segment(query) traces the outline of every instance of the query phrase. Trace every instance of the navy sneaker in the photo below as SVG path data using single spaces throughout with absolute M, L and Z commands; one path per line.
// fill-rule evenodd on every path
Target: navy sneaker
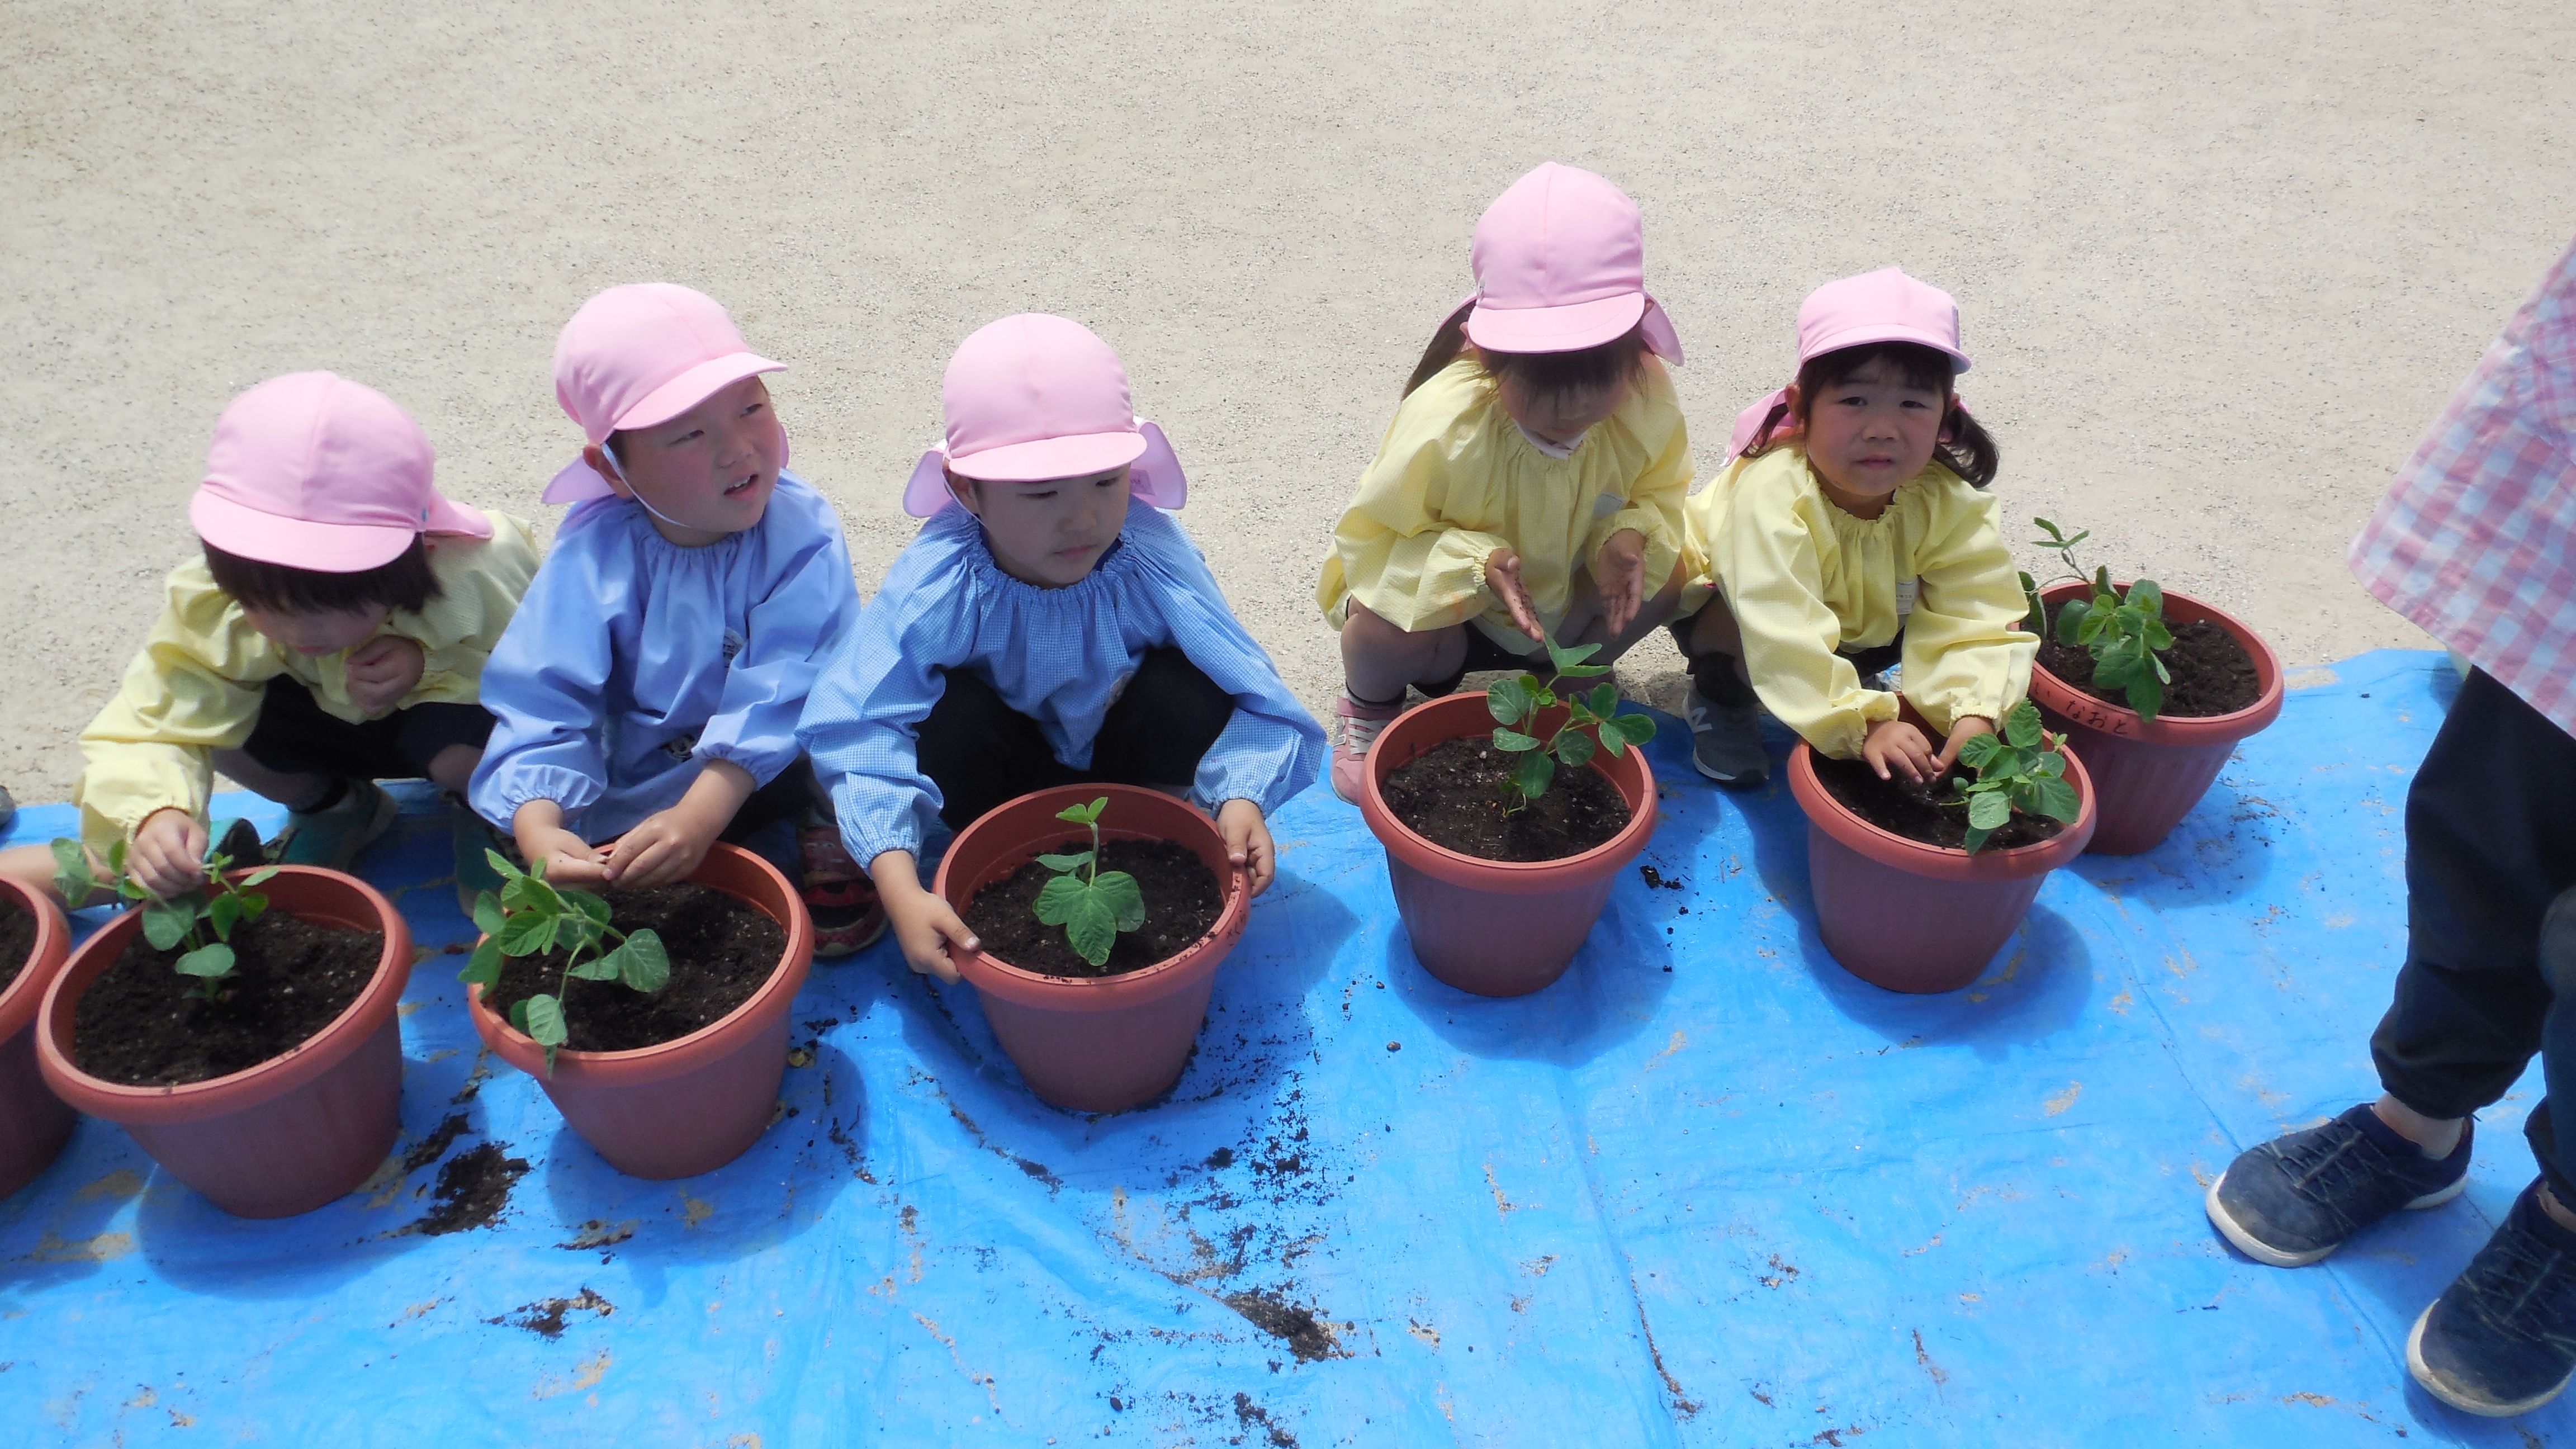
M 2435 1161 L 2381 1120 L 2367 1103 L 2318 1127 L 2289 1134 L 2241 1153 L 2205 1194 L 2208 1218 L 2233 1245 L 2253 1260 L 2281 1268 L 2305 1266 L 2328 1256 L 2359 1230 L 2399 1210 L 2432 1208 L 2453 1200 L 2464 1190 L 2475 1122 L 2464 1123 L 2461 1138 L 2451 1153 Z
M 1693 766 L 1704 777 L 1730 789 L 1749 789 L 1767 781 L 1768 760 L 1760 734 L 1761 711 L 1758 704 L 1725 705 L 1709 700 L 1693 687 L 1686 704 L 1686 720 L 1693 734 Z
M 2415 1322 L 2407 1344 L 2408 1368 L 2418 1383 L 2443 1402 L 2472 1414 L 2502 1418 L 2526 1413 L 2554 1399 L 2576 1374 L 2576 1235 L 2550 1219 L 2537 1201 L 2541 1185 L 2536 1179 L 2517 1199 L 2510 1213 L 2468 1267 Z

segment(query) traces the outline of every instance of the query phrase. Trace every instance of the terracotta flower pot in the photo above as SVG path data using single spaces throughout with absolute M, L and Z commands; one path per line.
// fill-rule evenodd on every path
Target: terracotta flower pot
M 1396 769 L 1451 739 L 1486 736 L 1495 726 L 1482 691 L 1431 700 L 1387 724 L 1370 753 L 1360 804 L 1364 819 L 1384 847 L 1396 901 L 1417 959 L 1437 979 L 1460 990 L 1492 997 L 1523 996 L 1552 984 L 1567 969 L 1605 905 L 1618 872 L 1643 851 L 1657 818 L 1654 778 L 1641 748 L 1596 752 L 1588 766 L 1609 780 L 1633 813 L 1630 823 L 1614 839 L 1581 854 L 1546 862 L 1516 863 L 1487 860 L 1437 846 L 1397 821 L 1382 795 L 1383 780 Z M 1564 717 L 1562 707 L 1541 718 L 1542 734 Z
M 2164 614 L 2171 625 L 2209 620 L 2231 635 L 2253 661 L 2261 691 L 2254 705 L 2226 715 L 2194 718 L 2163 716 L 2149 722 L 2130 709 L 2084 692 L 2043 668 L 2034 666 L 2029 691 L 2050 729 L 2064 733 L 2090 773 L 2100 797 L 2101 822 L 2090 849 L 2105 855 L 2131 855 L 2155 848 L 2188 813 L 2218 775 L 2238 743 L 2276 720 L 2283 704 L 2282 670 L 2276 655 L 2260 636 L 2230 615 L 2184 594 L 2165 593 Z M 2069 582 L 2043 591 L 2042 599 L 2052 607 L 2090 591 L 2086 585 Z
M 479 1036 L 496 1055 L 535 1078 L 570 1126 L 610 1164 L 630 1176 L 663 1181 L 710 1172 L 740 1156 L 759 1138 L 774 1115 L 788 1052 L 790 1008 L 812 965 L 813 927 L 796 889 L 774 866 L 750 851 L 719 841 L 688 879 L 735 896 L 780 923 L 787 937 L 778 967 L 763 986 L 727 1016 L 684 1037 L 647 1047 L 616 1051 L 559 1050 L 550 1076 L 542 1047 L 485 1004 L 482 986 L 469 987 L 469 1012 Z
M 1808 817 L 1811 888 L 1824 945 L 1851 974 L 1887 990 L 1911 993 L 1944 993 L 1972 983 L 2020 925 L 2048 872 L 2076 858 L 2095 833 L 2097 814 L 2094 789 L 2083 761 L 2068 751 L 2065 776 L 2084 802 L 2077 820 L 2043 843 L 1970 854 L 1963 849 L 1933 846 L 1892 833 L 1861 818 L 1826 790 L 1816 774 L 1813 748 L 1801 740 L 1789 755 L 1788 774 L 1793 793 Z
M 47 894 L 0 876 L 0 891 L 36 920 L 36 933 L 26 960 L 6 991 L 0 993 L 0 1198 L 6 1198 L 40 1174 L 66 1146 L 78 1114 L 43 1084 L 37 1057 L 35 1024 L 43 998 L 69 952 L 69 933 L 63 913 Z
M 128 910 L 87 940 L 55 980 L 40 1009 L 38 1049 L 45 1081 L 81 1112 L 118 1122 L 161 1167 L 226 1211 L 248 1218 L 286 1217 L 315 1209 L 355 1189 L 382 1163 L 397 1137 L 402 1064 L 397 1009 L 412 967 L 411 940 L 406 923 L 383 894 L 353 877 L 319 868 L 286 866 L 260 888 L 274 909 L 315 924 L 384 933 L 385 944 L 373 977 L 346 1011 L 305 1042 L 256 1066 L 225 1076 L 177 1086 L 130 1086 L 107 1082 L 80 1071 L 71 1054 L 74 1014 L 80 996 L 116 961 L 141 927 L 140 910 Z
M 1217 970 L 1244 933 L 1251 901 L 1247 876 L 1231 863 L 1216 823 L 1196 806 L 1158 791 L 1114 784 L 1081 784 L 1033 792 L 993 809 L 957 835 L 943 859 L 932 888 L 961 914 L 977 893 L 1084 831 L 1057 818 L 1057 811 L 1107 796 L 1099 827 L 1103 840 L 1164 840 L 1191 850 L 1218 877 L 1225 898 L 1209 933 L 1175 956 L 1143 969 L 1105 978 L 1067 978 L 1026 970 L 985 952 L 955 951 L 959 972 L 975 988 L 995 1036 L 1036 1096 L 1057 1106 L 1079 1111 L 1116 1113 L 1159 1097 L 1180 1078 L 1203 1022 Z

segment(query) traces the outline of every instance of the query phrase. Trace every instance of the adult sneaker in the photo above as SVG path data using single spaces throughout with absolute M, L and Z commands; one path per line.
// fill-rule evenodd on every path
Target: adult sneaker
M 1337 697 L 1334 708 L 1339 724 L 1339 735 L 1331 755 L 1330 775 L 1333 791 L 1345 801 L 1357 805 L 1365 776 L 1367 755 L 1384 726 L 1404 712 L 1402 700 L 1386 705 L 1365 704 L 1355 699 L 1345 690 Z
M 278 836 L 269 845 L 269 856 L 274 863 L 316 866 L 346 872 L 358 853 L 389 829 L 400 809 L 393 797 L 371 781 L 349 780 L 339 801 L 315 812 L 291 812 Z
M 2235 1247 L 2256 1261 L 2275 1267 L 2300 1267 L 2322 1260 L 2363 1228 L 2400 1210 L 2433 1208 L 2453 1200 L 2465 1187 L 2475 1123 L 2465 1122 L 2459 1143 L 2447 1156 L 2433 1160 L 2380 1119 L 2369 1104 L 2361 1104 L 2318 1127 L 2289 1134 L 2242 1152 L 2207 1190 L 2204 1207 L 2210 1220 Z
M 2507 1217 L 2461 1275 L 2417 1318 L 2406 1345 L 2409 1371 L 2426 1390 L 2457 1409 L 2484 1416 L 2509 1417 L 2535 1410 L 2558 1395 L 2576 1373 L 2576 1235 L 2550 1219 L 2537 1200 L 2542 1184 L 2536 1179 L 2517 1199 Z
M 1741 789 L 1755 787 L 1768 779 L 1768 759 L 1760 736 L 1760 709 L 1759 704 L 1725 705 L 1712 702 L 1693 688 L 1687 700 L 1686 718 L 1693 735 L 1693 766 L 1705 777 L 1727 788 Z

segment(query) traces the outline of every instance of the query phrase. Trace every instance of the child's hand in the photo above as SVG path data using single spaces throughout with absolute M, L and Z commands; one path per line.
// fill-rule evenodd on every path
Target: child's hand
M 532 800 L 520 806 L 513 818 L 513 836 L 522 858 L 532 864 L 543 861 L 545 880 L 557 886 L 593 886 L 607 883 L 603 855 L 574 833 L 562 827 L 561 807 L 551 800 Z
M 1603 544 L 1592 566 L 1593 579 L 1603 612 L 1603 622 L 1610 636 L 1620 635 L 1642 609 L 1646 539 L 1638 529 L 1624 529 L 1615 532 Z
M 1996 725 L 1992 719 L 1978 716 L 1962 716 L 1954 720 L 1948 739 L 1936 759 L 1936 774 L 1947 770 L 1956 760 L 1965 742 L 1974 736 L 1994 734 Z
M 923 888 L 911 853 L 897 850 L 880 853 L 868 866 L 891 930 L 908 965 L 914 971 L 953 985 L 961 975 L 949 954 L 951 945 L 964 950 L 979 950 L 980 942 L 945 900 Z
M 605 857 L 605 877 L 610 884 L 626 889 L 646 889 L 686 879 L 699 867 L 713 842 L 721 832 L 723 822 L 710 823 L 693 817 L 683 803 L 645 818 L 610 846 Z
M 1520 575 L 1521 564 L 1516 552 L 1507 547 L 1497 549 L 1487 556 L 1484 566 L 1485 581 L 1489 590 L 1505 608 L 1516 627 L 1536 641 L 1544 642 L 1547 636 Z
M 1936 768 L 1934 753 L 1926 736 L 1916 726 L 1901 720 L 1883 720 L 1869 727 L 1862 756 L 1881 780 L 1891 779 L 1891 766 L 1910 783 L 1918 785 L 1937 775 L 1947 762 Z
M 186 810 L 162 808 L 147 817 L 136 831 L 127 860 L 127 869 L 135 881 L 156 897 L 167 899 L 198 887 L 204 880 L 203 861 L 209 845 L 207 829 Z
M 372 719 L 392 711 L 418 684 L 426 664 L 422 647 L 411 640 L 384 634 L 352 650 L 345 661 L 351 702 Z
M 1225 802 L 1217 813 L 1216 819 L 1226 844 L 1230 861 L 1247 870 L 1251 895 L 1258 897 L 1275 878 L 1275 846 L 1261 811 L 1252 800 L 1237 798 Z

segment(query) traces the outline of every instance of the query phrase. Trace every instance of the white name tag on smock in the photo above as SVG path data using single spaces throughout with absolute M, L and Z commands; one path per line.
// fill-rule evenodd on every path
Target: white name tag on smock
M 1920 584 L 1919 578 L 1902 581 L 1896 585 L 1894 593 L 1894 608 L 1901 618 L 1907 616 L 1914 610 L 1919 596 Z

